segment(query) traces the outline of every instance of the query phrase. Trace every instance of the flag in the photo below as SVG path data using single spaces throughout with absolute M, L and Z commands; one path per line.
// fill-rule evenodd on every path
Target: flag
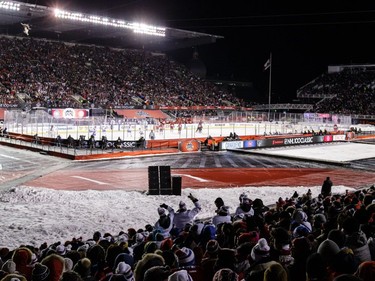
M 271 64 L 271 60 L 269 59 L 265 62 L 263 70 L 266 71 L 269 67 L 270 69 Z

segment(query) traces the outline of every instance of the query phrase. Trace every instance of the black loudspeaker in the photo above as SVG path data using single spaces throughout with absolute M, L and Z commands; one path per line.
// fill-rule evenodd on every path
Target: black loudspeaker
M 172 179 L 172 194 L 175 195 L 179 195 L 180 197 L 181 193 L 182 181 L 182 177 L 180 176 L 173 176 Z
M 163 195 L 170 195 L 172 194 L 171 179 L 171 171 L 170 166 L 159 166 L 160 184 L 160 194 Z
M 149 166 L 148 169 L 149 190 L 148 193 L 150 195 L 159 195 L 160 193 L 159 174 L 159 167 L 157 166 Z

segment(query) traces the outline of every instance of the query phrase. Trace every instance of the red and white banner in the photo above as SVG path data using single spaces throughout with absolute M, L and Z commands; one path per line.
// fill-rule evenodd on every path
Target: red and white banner
M 51 113 L 54 118 L 58 118 L 73 119 L 88 118 L 89 116 L 89 110 L 87 109 L 80 109 L 67 108 L 63 109 L 53 109 L 52 108 Z

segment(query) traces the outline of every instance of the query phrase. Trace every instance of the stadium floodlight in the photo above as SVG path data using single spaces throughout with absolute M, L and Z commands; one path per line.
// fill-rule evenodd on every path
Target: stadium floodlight
M 7 1 L 0 1 L 0 9 L 10 10 L 19 11 L 20 9 L 20 4 L 15 2 Z
M 77 21 L 90 23 L 107 26 L 111 26 L 117 28 L 121 28 L 133 30 L 134 33 L 146 34 L 156 36 L 165 37 L 165 32 L 166 28 L 162 27 L 154 26 L 141 23 L 133 23 L 122 20 L 108 18 L 95 15 L 91 15 L 80 13 L 74 12 L 70 12 L 59 9 L 54 10 L 55 17 L 65 20 Z

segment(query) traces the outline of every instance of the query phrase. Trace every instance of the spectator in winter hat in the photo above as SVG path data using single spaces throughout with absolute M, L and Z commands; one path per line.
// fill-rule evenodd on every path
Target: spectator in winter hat
M 74 266 L 73 271 L 77 272 L 81 277 L 83 280 L 92 276 L 91 269 L 92 264 L 89 258 L 84 258 L 80 260 L 79 260 L 77 264 Z
M 286 271 L 283 266 L 279 263 L 276 263 L 272 264 L 265 270 L 264 275 L 264 281 L 288 281 L 288 276 Z M 299 280 L 303 280 L 305 279 L 301 279 Z
M 169 276 L 167 280 L 170 281 L 193 281 L 192 277 L 191 276 L 186 270 L 182 269 L 177 271 L 176 271 L 170 275 Z
M 33 269 L 30 265 L 32 261 L 32 251 L 29 249 L 25 247 L 20 247 L 13 252 L 12 259 L 15 262 L 16 266 L 16 271 L 20 274 L 24 275 L 25 276 L 27 280 L 31 280 L 32 270 Z
M 151 253 L 155 253 L 155 252 L 158 248 L 157 244 L 153 241 L 148 241 L 144 246 L 144 254 Z
M 285 267 L 293 263 L 293 258 L 291 254 L 290 244 L 290 240 L 291 238 L 288 231 L 285 228 L 279 227 L 272 229 L 270 234 L 273 241 L 273 248 L 277 251 L 274 251 L 275 258 L 279 262 Z
M 57 246 L 56 249 L 56 253 L 61 256 L 65 256 L 65 255 L 67 251 L 65 246 L 61 244 Z
M 220 208 L 220 207 L 225 205 L 223 199 L 221 197 L 217 197 L 214 202 L 216 207 L 217 208 L 215 212 L 217 213 Z
M 229 213 L 229 207 L 227 206 L 221 206 L 217 214 L 212 218 L 212 222 L 215 226 L 217 228 L 220 224 L 227 223 L 232 223 L 232 219 Z
M 169 250 L 171 250 L 173 245 L 173 240 L 171 238 L 168 238 L 164 239 L 161 241 L 160 248 L 162 251 Z
M 217 240 L 213 239 L 211 240 L 209 240 L 206 245 L 206 250 L 204 256 L 204 258 L 209 257 L 216 256 L 217 258 L 218 251 L 221 249 L 219 244 Z
M 163 257 L 157 254 L 149 253 L 150 254 L 145 254 L 142 258 L 142 259 L 137 262 L 134 272 L 135 281 L 143 281 L 144 279 L 144 275 L 147 270 L 154 266 L 164 266 L 165 264 Z
M 298 226 L 294 228 L 293 233 L 293 238 L 306 237 L 310 234 L 310 230 L 305 226 L 301 224 L 301 225 Z
M 60 278 L 64 270 L 65 263 L 64 258 L 56 254 L 51 254 L 43 259 L 40 263 L 46 266 L 47 266 L 50 272 L 47 280 L 50 281 L 58 281 Z
M 312 227 L 309 221 L 306 213 L 300 209 L 296 209 L 293 213 L 292 215 L 291 230 L 293 231 L 296 227 L 301 225 L 305 226 L 308 230 L 310 232 L 312 231 Z
M 371 255 L 369 246 L 367 242 L 367 238 L 365 234 L 360 230 L 360 225 L 358 221 L 353 217 L 349 217 L 344 220 L 342 227 L 344 232 L 346 235 L 346 240 L 345 245 L 353 250 L 355 256 L 358 257 L 361 262 L 367 261 L 371 260 Z
M 329 268 L 332 276 L 336 277 L 342 274 L 354 274 L 357 270 L 360 263 L 358 259 L 359 258 L 356 258 L 353 252 L 350 248 L 343 248 L 333 257 L 331 263 L 329 264 Z
M 328 265 L 332 262 L 333 257 L 340 251 L 340 249 L 337 244 L 334 241 L 327 239 L 320 244 L 317 250 L 317 254 L 318 252 L 322 257 L 325 263 Z
M 214 274 L 212 281 L 237 281 L 238 279 L 238 275 L 232 269 L 228 268 L 223 268 L 219 270 Z
M 252 201 L 246 194 L 242 193 L 239 198 L 240 202 L 239 206 L 237 207 L 235 211 L 234 218 L 235 220 L 239 219 L 245 215 L 249 216 L 253 216 L 254 215 L 254 211 L 252 207 Z
M 175 253 L 178 258 L 179 266 L 182 267 L 191 266 L 195 265 L 195 255 L 192 249 L 186 247 L 182 247 L 181 249 L 176 248 L 178 249 L 175 252 Z
M 2 266 L 1 269 L 9 274 L 16 273 L 17 273 L 16 270 L 16 263 L 12 260 L 11 259 L 7 260 Z
M 123 275 L 124 276 L 126 281 L 134 281 L 133 271 L 132 270 L 130 266 L 124 262 L 120 262 L 117 266 L 116 271 L 115 269 L 115 274 L 119 275 Z
M 236 248 L 236 254 L 235 252 L 236 261 L 235 266 L 236 270 L 235 270 L 237 273 L 244 272 L 250 267 L 250 263 L 249 259 L 252 249 L 255 246 L 249 242 L 244 242 L 246 243 L 243 243 Z
M 179 263 L 177 255 L 171 250 L 164 250 L 161 255 L 164 259 L 165 261 L 165 265 L 169 267 L 171 270 L 175 269 L 179 267 Z
M 67 271 L 71 271 L 73 268 L 74 263 L 73 262 L 70 258 L 64 258 L 64 272 Z
M 299 237 L 301 238 L 296 238 L 292 240 L 291 254 L 294 259 L 294 262 L 287 267 L 291 281 L 304 280 L 306 277 L 306 263 L 307 259 L 310 255 L 312 252 L 312 245 L 309 239 L 305 237 Z
M 206 251 L 203 258 L 201 262 L 201 267 L 203 271 L 204 280 L 212 280 L 213 277 L 215 273 L 214 267 L 218 259 L 218 254 L 221 249 L 217 241 L 215 240 L 210 240 L 206 245 Z
M 361 278 L 364 281 L 371 281 L 375 280 L 375 261 L 365 261 L 367 262 L 362 262 L 359 266 L 355 274 L 356 276 Z
M 164 238 L 166 238 L 170 237 L 170 231 L 172 230 L 174 217 L 175 214 L 174 209 L 165 204 L 161 204 L 157 211 L 158 211 L 159 217 L 158 221 L 155 224 L 154 228 L 162 234 Z M 168 210 L 168 214 L 166 214 L 166 210 Z
M 106 264 L 109 268 L 113 268 L 114 266 L 115 260 L 118 255 L 123 252 L 123 250 L 119 245 L 115 244 L 111 244 L 107 249 L 106 252 L 106 256 L 105 258 Z
M 36 263 L 32 271 L 32 281 L 43 281 L 48 280 L 48 279 L 50 272 L 49 268 L 47 266 L 43 265 L 40 263 Z
M 238 240 L 238 245 L 240 245 L 247 242 L 252 243 L 250 244 L 255 245 L 259 240 L 259 235 L 260 235 L 258 231 L 252 231 L 248 232 L 245 232 L 239 235 Z
M 208 222 L 204 224 L 200 237 L 200 245 L 203 247 L 205 247 L 208 241 L 216 238 L 216 230 L 217 230 L 215 225 L 209 222 Z
M 254 262 L 258 262 L 264 258 L 268 258 L 270 254 L 270 248 L 265 238 L 261 238 L 256 245 L 252 248 L 251 253 L 251 257 Z
M 194 208 L 190 209 L 188 209 L 185 202 L 181 201 L 180 201 L 179 205 L 179 209 L 174 213 L 173 223 L 177 233 L 179 233 L 184 229 L 186 224 L 192 224 L 194 219 L 201 209 L 200 201 L 196 198 L 190 193 L 188 197 L 193 203 L 194 204 Z
M 307 258 L 306 265 L 306 277 L 307 277 L 306 281 L 327 281 L 328 275 L 327 267 L 325 262 L 322 256 L 318 253 L 313 253 Z
M 117 267 L 118 263 L 122 261 L 128 264 L 133 270 L 134 264 L 134 260 L 133 256 L 127 253 L 121 253 L 116 257 L 113 270 L 114 272 Z
M 346 236 L 345 236 L 344 232 L 339 229 L 331 229 L 328 234 L 327 239 L 329 239 L 333 241 L 337 244 L 340 249 L 344 247 L 345 245 Z
M 312 233 L 315 238 L 322 234 L 323 226 L 323 224 L 327 222 L 327 220 L 324 214 L 315 214 L 313 217 L 313 229 Z
M 269 209 L 267 206 L 264 205 L 264 204 L 262 200 L 263 199 L 257 198 L 252 202 L 252 207 L 254 210 L 254 214 L 259 213 L 263 213 L 270 210 Z
M 167 266 L 155 266 L 150 268 L 145 272 L 144 277 L 144 281 L 167 281 L 168 277 L 171 273 L 171 269 Z
M 144 253 L 145 243 L 146 245 L 145 237 L 143 234 L 138 232 L 135 236 L 136 238 L 136 242 L 133 246 L 133 253 L 134 261 L 136 262 L 141 259 Z
M 235 270 L 236 257 L 235 256 L 235 249 L 223 248 L 219 250 L 218 254 L 218 258 L 214 266 L 214 270 L 216 271 L 223 268 L 230 268 L 231 270 Z
M 100 239 L 102 236 L 102 235 L 99 231 L 95 231 L 97 232 L 94 232 L 93 236 L 93 240 L 97 243 L 98 243 Z
M 103 270 L 103 269 L 105 265 L 105 249 L 101 246 L 98 244 L 97 244 L 93 246 L 90 246 L 88 250 L 86 255 L 87 257 L 91 262 L 91 275 L 94 276 L 100 271 Z

